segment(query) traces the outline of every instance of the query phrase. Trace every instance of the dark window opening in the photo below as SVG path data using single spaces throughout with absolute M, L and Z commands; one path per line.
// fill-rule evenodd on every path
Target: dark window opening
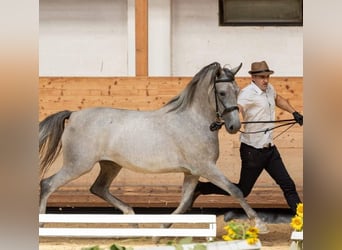
M 291 26 L 303 26 L 303 0 L 219 0 L 219 22 L 220 26 Z

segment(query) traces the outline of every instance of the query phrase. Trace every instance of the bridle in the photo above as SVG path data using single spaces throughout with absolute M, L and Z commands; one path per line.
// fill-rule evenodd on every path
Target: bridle
M 224 109 L 220 114 L 218 106 L 218 101 L 220 101 L 217 95 L 216 83 L 221 82 L 230 82 L 234 81 L 234 76 L 233 74 L 229 74 L 229 75 L 226 74 L 222 77 L 216 77 L 214 83 L 215 104 L 216 112 L 216 120 L 212 123 L 211 123 L 210 127 L 209 127 L 211 131 L 215 131 L 220 129 L 224 123 L 223 119 L 221 118 L 227 113 L 229 113 L 235 110 L 239 110 L 238 106 L 237 105 L 229 107 L 225 107 L 225 106 L 221 101 L 221 103 L 224 108 Z

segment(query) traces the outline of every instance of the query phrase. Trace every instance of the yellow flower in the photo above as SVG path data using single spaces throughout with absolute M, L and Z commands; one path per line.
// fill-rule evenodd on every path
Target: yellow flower
M 248 233 L 254 234 L 258 234 L 259 233 L 259 229 L 255 227 L 250 227 L 247 232 Z
M 291 223 L 292 228 L 293 228 L 297 231 L 301 231 L 303 227 L 303 218 L 297 215 L 296 216 L 292 218 Z
M 223 240 L 228 241 L 234 240 L 228 235 L 224 235 L 222 236 Z
M 257 243 L 257 240 L 259 240 L 255 237 L 251 237 L 253 238 L 247 238 L 248 245 L 249 244 L 253 244 Z
M 233 229 L 229 228 L 227 231 L 228 235 L 229 235 L 233 238 L 236 237 L 236 233 Z
M 296 210 L 296 214 L 292 219 L 290 224 L 293 229 L 295 229 L 295 231 L 302 231 L 303 229 L 303 210 L 303 203 L 298 203 L 297 206 Z
M 303 203 L 299 203 L 297 206 L 296 212 L 298 216 L 303 217 Z

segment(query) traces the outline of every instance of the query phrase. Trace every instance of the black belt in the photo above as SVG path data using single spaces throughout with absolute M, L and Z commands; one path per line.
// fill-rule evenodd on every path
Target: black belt
M 275 146 L 271 143 L 268 143 L 264 145 L 263 148 L 270 148 Z
M 271 143 L 265 144 L 263 148 L 256 148 L 252 146 L 245 143 L 240 143 L 246 146 L 247 147 L 249 147 L 255 150 L 261 151 L 266 150 L 267 150 L 271 149 L 275 147 L 275 145 Z

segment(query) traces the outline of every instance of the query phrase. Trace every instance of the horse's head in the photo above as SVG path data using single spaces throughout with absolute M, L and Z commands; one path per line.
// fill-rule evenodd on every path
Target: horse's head
M 216 121 L 210 125 L 210 130 L 214 131 L 220 129 L 223 123 L 223 119 L 227 131 L 232 134 L 237 133 L 241 126 L 237 103 L 237 97 L 239 89 L 235 81 L 235 74 L 240 70 L 242 63 L 237 67 L 232 69 L 225 68 L 221 68 L 220 63 L 215 62 L 204 67 L 195 75 L 187 86 L 180 94 L 169 101 L 165 106 L 167 108 L 167 112 L 182 112 L 187 110 L 194 105 L 196 112 L 201 112 L 206 117 L 211 120 L 214 114 L 211 104 L 215 103 L 216 113 Z M 203 102 L 206 95 L 208 98 L 208 103 Z
M 238 132 L 241 127 L 240 119 L 239 114 L 239 110 L 237 104 L 237 99 L 239 88 L 235 81 L 235 77 L 236 73 L 241 69 L 242 63 L 240 65 L 232 69 L 224 68 L 220 68 L 218 69 L 214 83 L 215 95 L 216 111 L 218 119 L 223 119 L 226 129 L 229 133 L 234 134 Z

